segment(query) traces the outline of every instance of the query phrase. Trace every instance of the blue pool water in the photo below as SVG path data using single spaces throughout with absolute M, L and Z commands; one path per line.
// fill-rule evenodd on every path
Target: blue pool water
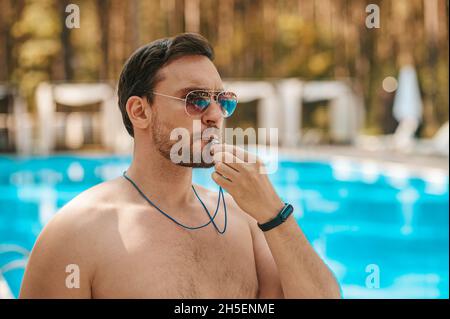
M 280 196 L 295 206 L 295 217 L 311 243 L 335 273 L 340 283 L 345 298 L 449 298 L 449 212 L 448 175 L 432 171 L 423 178 L 413 177 L 400 167 L 380 170 L 375 164 L 361 164 L 344 161 L 336 162 L 300 161 L 285 158 L 279 161 L 277 172 L 270 176 Z M 23 249 L 30 250 L 43 226 L 59 208 L 82 191 L 100 182 L 120 175 L 130 163 L 130 157 L 104 157 L 54 156 L 24 159 L 0 156 L 0 278 L 4 277 L 13 293 L 17 297 L 23 273 L 23 263 L 26 259 Z M 211 170 L 194 170 L 194 181 L 210 188 L 216 188 L 210 177 Z

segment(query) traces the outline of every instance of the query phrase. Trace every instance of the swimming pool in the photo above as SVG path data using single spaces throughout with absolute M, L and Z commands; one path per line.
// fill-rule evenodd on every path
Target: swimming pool
M 341 285 L 344 298 L 449 298 L 449 212 L 449 190 L 448 174 L 433 170 L 421 177 L 414 177 L 401 165 L 383 168 L 374 163 L 358 163 L 345 160 L 333 161 L 316 161 L 281 158 L 278 164 L 278 171 L 270 176 L 280 196 L 295 206 L 295 218 L 316 250 L 333 270 Z M 130 157 L 78 156 L 53 156 L 21 159 L 12 157 L 0 157 L 0 280 L 2 273 L 14 296 L 18 295 L 27 251 L 31 249 L 42 227 L 57 210 L 83 190 L 103 181 L 120 175 L 130 163 Z M 217 188 L 210 178 L 210 170 L 194 170 L 194 181 L 210 188 Z

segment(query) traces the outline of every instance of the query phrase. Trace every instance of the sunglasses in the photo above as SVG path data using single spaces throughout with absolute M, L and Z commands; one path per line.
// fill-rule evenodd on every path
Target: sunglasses
M 212 99 L 213 100 L 220 105 L 222 114 L 225 119 L 231 116 L 235 110 L 238 102 L 236 94 L 232 92 L 226 91 L 219 91 L 195 90 L 188 93 L 185 98 L 181 98 L 160 93 L 156 92 L 152 92 L 153 94 L 174 99 L 180 100 L 185 102 L 185 109 L 186 113 L 190 116 L 197 116 L 203 114 L 208 108 L 211 104 Z

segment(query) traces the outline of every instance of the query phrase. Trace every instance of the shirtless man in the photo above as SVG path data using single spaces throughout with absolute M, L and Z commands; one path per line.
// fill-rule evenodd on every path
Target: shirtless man
M 126 174 L 154 204 L 181 224 L 193 227 L 211 221 L 192 190 L 192 167 L 215 167 L 212 179 L 229 193 L 225 197 L 228 216 L 226 232 L 221 235 L 212 224 L 196 230 L 190 230 L 179 226 L 148 203 L 132 184 L 122 176 L 95 186 L 80 194 L 61 209 L 46 226 L 37 240 L 28 263 L 20 293 L 20 298 L 340 298 L 340 288 L 331 272 L 312 248 L 292 216 L 275 228 L 264 232 L 256 225 L 272 220 L 285 205 L 278 196 L 266 175 L 260 173 L 261 163 L 224 163 L 225 155 L 238 156 L 232 146 L 213 145 L 215 163 L 175 164 L 170 157 L 170 150 L 176 141 L 169 139 L 173 128 L 187 128 L 191 133 L 193 120 L 201 121 L 202 130 L 209 128 L 222 129 L 224 112 L 215 94 L 208 107 L 198 114 L 187 109 L 183 100 L 189 92 L 200 89 L 206 92 L 223 91 L 222 79 L 212 61 L 214 52 L 205 38 L 194 34 L 182 34 L 173 38 L 157 40 L 137 50 L 125 64 L 119 83 L 119 105 L 126 129 L 134 139 L 133 160 Z M 211 213 L 216 209 L 218 193 L 195 185 L 197 193 Z M 67 287 L 67 265 L 77 265 L 79 270 L 79 287 Z M 225 225 L 224 212 L 221 207 L 214 221 L 221 231 Z M 209 142 L 200 140 L 194 134 L 194 143 L 198 142 L 205 148 Z

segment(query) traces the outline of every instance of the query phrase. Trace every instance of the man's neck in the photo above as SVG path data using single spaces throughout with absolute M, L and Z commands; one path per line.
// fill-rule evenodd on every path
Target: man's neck
M 191 186 L 192 184 L 192 168 L 179 166 L 173 163 L 168 159 L 161 155 L 159 151 L 148 148 L 144 149 L 140 148 L 139 150 L 135 149 L 133 160 L 130 167 L 127 171 L 127 175 L 134 181 L 144 194 L 150 198 L 155 204 L 162 203 L 167 207 L 168 205 L 176 207 L 183 206 L 191 202 L 194 198 Z

